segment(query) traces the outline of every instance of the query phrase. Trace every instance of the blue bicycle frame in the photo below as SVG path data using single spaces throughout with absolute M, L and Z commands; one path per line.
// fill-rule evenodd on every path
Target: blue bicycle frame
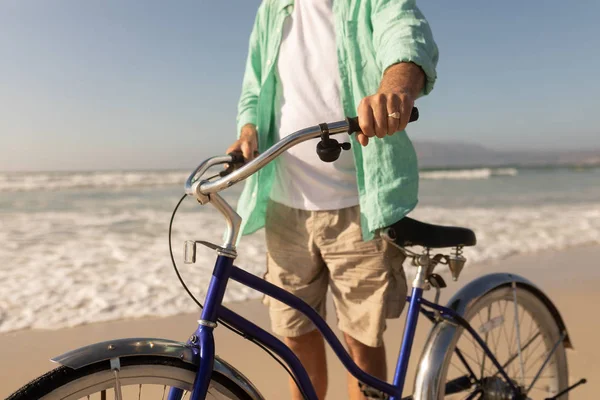
M 433 319 L 431 311 L 424 310 L 423 306 L 434 309 L 437 317 L 449 319 L 465 328 L 475 339 L 516 394 L 516 388 L 485 343 L 461 316 L 452 310 L 429 302 L 423 298 L 423 287 L 426 276 L 421 276 L 408 298 L 409 304 L 404 334 L 392 384 L 383 381 L 363 371 L 356 365 L 328 325 L 313 308 L 288 292 L 234 266 L 235 250 L 241 219 L 217 193 L 245 179 L 273 160 L 284 151 L 301 142 L 318 137 L 329 142 L 329 135 L 360 131 L 356 117 L 344 120 L 308 128 L 294 133 L 281 140 L 254 159 L 238 169 L 215 181 L 200 179 L 210 167 L 225 163 L 235 164 L 237 158 L 233 154 L 211 158 L 203 162 L 188 178 L 185 186 L 186 194 L 193 195 L 200 204 L 212 203 L 226 218 L 228 226 L 226 242 L 216 261 L 198 328 L 188 343 L 199 358 L 199 368 L 193 385 L 192 400 L 205 399 L 210 382 L 215 354 L 213 331 L 219 319 L 273 351 L 288 365 L 306 399 L 317 400 L 317 396 L 307 373 L 294 353 L 282 342 L 269 333 L 222 305 L 223 296 L 230 278 L 300 311 L 308 317 L 321 333 L 348 371 L 362 383 L 387 395 L 394 400 L 401 398 L 407 372 L 407 368 L 419 314 L 422 313 Z M 168 400 L 180 400 L 183 392 L 177 389 L 171 389 Z M 411 115 L 411 121 L 418 119 L 418 112 L 415 107 Z
M 219 255 L 215 265 L 198 328 L 188 343 L 194 350 L 200 361 L 190 400 L 204 399 L 207 393 L 211 377 L 215 354 L 213 331 L 219 319 L 251 337 L 277 354 L 290 368 L 305 398 L 309 400 L 317 400 L 317 395 L 306 371 L 297 357 L 283 342 L 248 320 L 223 306 L 222 302 L 229 278 L 267 295 L 302 312 L 312 321 L 348 371 L 361 382 L 390 396 L 392 400 L 401 400 L 409 360 L 419 314 L 424 313 L 429 315 L 422 306 L 432 308 L 443 318 L 452 319 L 467 329 L 478 343 L 506 381 L 511 382 L 502 366 L 498 362 L 485 343 L 463 318 L 453 310 L 430 302 L 423 298 L 423 289 L 415 287 L 408 299 L 409 303 L 404 334 L 392 385 L 365 372 L 356 365 L 344 348 L 331 329 L 315 310 L 303 301 L 286 291 L 233 265 L 233 258 Z M 168 400 L 180 400 L 183 394 L 181 389 L 170 389 Z M 514 391 L 518 390 L 511 384 Z

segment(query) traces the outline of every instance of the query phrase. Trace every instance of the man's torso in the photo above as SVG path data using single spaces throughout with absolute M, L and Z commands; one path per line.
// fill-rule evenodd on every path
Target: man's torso
M 341 99 L 341 82 L 336 47 L 335 26 L 331 0 L 297 0 L 293 11 L 284 23 L 276 70 L 275 128 L 279 139 L 305 127 L 343 119 L 344 115 Z M 354 160 L 352 153 L 348 151 L 342 152 L 339 159 L 332 163 L 325 163 L 318 158 L 315 149 L 319 139 L 314 139 L 297 145 L 280 156 L 277 160 L 275 176 L 271 193 L 271 199 L 286 206 L 306 210 L 325 210 L 338 209 L 357 205 L 359 201 Z
M 341 82 L 341 101 L 344 114 L 353 116 L 361 99 L 376 92 L 385 68 L 395 62 L 416 60 L 417 65 L 421 65 L 429 78 L 424 93 L 428 93 L 434 85 L 437 50 L 426 22 L 412 0 L 351 0 L 333 2 L 333 10 L 337 52 Z M 355 139 L 351 138 L 359 197 L 362 233 L 365 239 L 372 238 L 375 230 L 393 223 L 402 218 L 416 206 L 418 187 L 418 170 L 416 153 L 405 131 L 371 142 L 363 149 Z M 276 69 L 284 25 L 295 7 L 293 0 L 264 0 L 258 13 L 250 49 L 255 51 L 256 56 L 250 58 L 246 71 L 257 97 L 256 104 L 252 106 L 252 122 L 257 126 L 259 134 L 258 145 L 260 153 L 273 145 L 279 137 L 275 127 L 276 88 L 277 84 Z M 275 177 L 275 166 L 271 163 L 249 179 L 239 201 L 238 211 L 243 218 L 243 233 L 248 234 L 264 227 L 267 204 Z M 401 36 L 400 40 L 381 33 L 389 30 Z M 379 26 L 380 32 L 373 31 L 375 26 Z M 242 101 L 247 98 L 243 92 Z

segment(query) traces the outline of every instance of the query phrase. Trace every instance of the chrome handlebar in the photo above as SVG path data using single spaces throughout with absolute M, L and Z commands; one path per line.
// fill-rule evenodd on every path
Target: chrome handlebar
M 320 136 L 325 132 L 331 135 L 349 132 L 350 126 L 347 120 L 327 124 L 323 124 L 298 131 L 277 142 L 263 153 L 253 160 L 227 175 L 213 181 L 202 180 L 202 176 L 212 167 L 220 164 L 231 163 L 234 158 L 230 155 L 211 157 L 200 164 L 188 178 L 185 184 L 185 193 L 193 196 L 202 204 L 212 203 L 225 218 L 227 223 L 227 229 L 224 245 L 217 250 L 219 255 L 236 258 L 236 245 L 241 226 L 241 218 L 218 193 L 223 190 L 245 179 L 262 168 L 282 153 L 297 144 Z
M 214 181 L 203 181 L 200 179 L 205 172 L 213 166 L 232 162 L 232 157 L 228 155 L 224 156 L 218 156 L 210 158 L 201 163 L 188 178 L 185 185 L 185 190 L 186 194 L 195 196 L 203 205 L 207 200 L 209 195 L 219 192 L 239 182 L 244 180 L 259 170 L 272 161 L 282 153 L 292 147 L 300 143 L 320 136 L 322 132 L 321 126 L 314 126 L 296 132 L 280 140 L 253 160 L 229 174 Z M 344 120 L 326 124 L 326 126 L 330 135 L 343 133 L 347 133 L 349 129 L 348 121 Z

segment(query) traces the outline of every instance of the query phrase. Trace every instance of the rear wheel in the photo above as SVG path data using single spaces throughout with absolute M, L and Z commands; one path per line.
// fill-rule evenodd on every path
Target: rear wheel
M 197 367 L 177 359 L 157 356 L 140 356 L 120 358 L 121 368 L 118 374 L 123 399 L 167 399 L 171 388 L 182 390 L 182 399 L 189 399 L 196 373 Z M 30 400 L 34 399 L 53 400 L 97 399 L 102 400 L 111 400 L 116 398 L 115 393 L 116 380 L 115 373 L 111 370 L 109 361 L 103 361 L 75 370 L 64 366 L 51 371 L 31 382 L 13 394 L 6 400 Z M 206 399 L 251 400 L 247 393 L 227 377 L 214 371 L 211 378 L 210 386 Z
M 551 397 L 568 387 L 568 370 L 565 349 L 561 340 L 561 333 L 553 316 L 544 303 L 534 294 L 523 288 L 502 287 L 488 293 L 468 307 L 464 317 L 486 343 L 489 349 L 505 370 L 511 381 L 525 393 L 525 398 L 536 400 Z M 511 398 L 510 386 L 502 377 L 494 365 L 468 331 L 459 327 L 449 350 L 453 352 L 451 357 L 446 357 L 446 363 L 443 368 L 444 373 L 441 382 L 446 382 L 444 399 L 506 399 Z M 561 396 L 561 400 L 568 400 L 568 394 Z

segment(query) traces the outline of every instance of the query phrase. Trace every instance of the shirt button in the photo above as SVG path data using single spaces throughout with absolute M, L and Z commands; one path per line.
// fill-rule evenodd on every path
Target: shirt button
M 269 58 L 267 61 L 267 65 L 271 65 L 271 61 Z

